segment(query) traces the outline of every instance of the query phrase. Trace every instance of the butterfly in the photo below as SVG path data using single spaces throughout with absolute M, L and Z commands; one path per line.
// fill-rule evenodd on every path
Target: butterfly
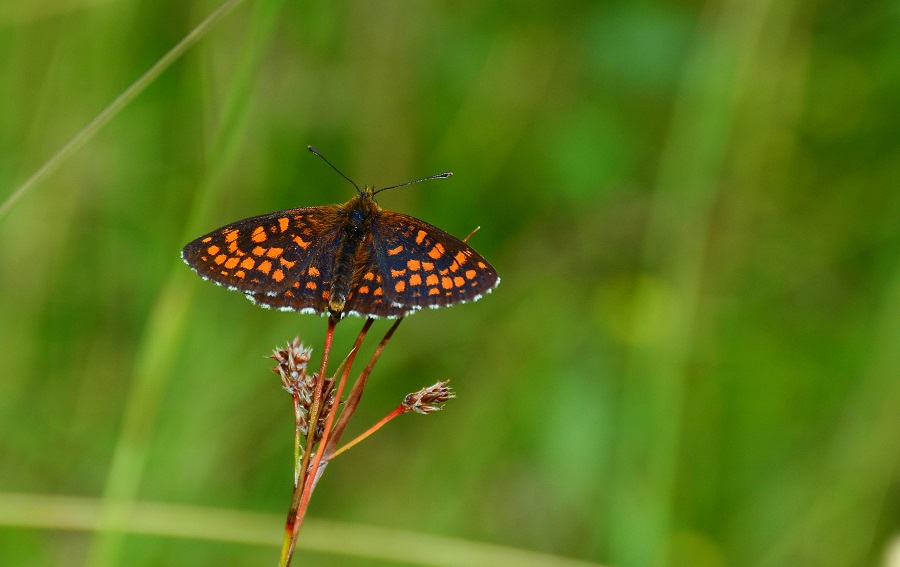
M 367 185 L 362 190 L 341 172 L 333 168 L 357 187 L 357 195 L 345 204 L 304 207 L 269 213 L 233 222 L 196 239 L 185 246 L 181 254 L 183 260 L 204 279 L 243 293 L 254 303 L 263 307 L 323 315 L 339 320 L 346 315 L 393 318 L 403 317 L 425 307 L 436 308 L 477 300 L 494 289 L 501 282 L 496 271 L 482 256 L 462 240 L 415 217 L 385 210 L 378 206 L 374 196 L 381 191 L 430 179 L 450 177 L 448 173 L 377 190 Z M 330 164 L 319 152 L 310 146 L 310 150 Z

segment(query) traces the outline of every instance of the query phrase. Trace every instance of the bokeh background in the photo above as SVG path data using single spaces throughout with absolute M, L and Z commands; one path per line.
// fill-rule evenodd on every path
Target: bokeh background
M 460 396 L 438 414 L 404 416 L 330 465 L 313 499 L 304 546 L 349 524 L 376 536 L 339 538 L 330 551 L 302 552 L 296 565 L 401 565 L 380 553 L 397 529 L 433 558 L 412 564 L 474 564 L 432 545 L 431 535 L 502 546 L 499 564 L 523 564 L 526 551 L 617 566 L 881 565 L 900 529 L 900 15 L 897 2 L 691 1 L 609 2 L 298 2 L 247 0 L 227 14 L 104 125 L 1 211 L 0 240 L 0 560 L 3 565 L 274 565 L 290 494 L 293 421 L 290 402 L 263 355 L 297 335 L 320 352 L 325 319 L 260 310 L 239 295 L 201 281 L 177 257 L 185 242 L 229 221 L 274 210 L 347 201 L 353 188 L 304 148 L 313 143 L 357 182 L 385 186 L 452 169 L 454 178 L 383 193 L 379 204 L 423 219 L 462 237 L 481 225 L 471 242 L 504 278 L 496 292 L 475 304 L 421 313 L 404 321 L 377 367 L 351 430 L 359 432 L 393 408 L 407 392 L 449 378 Z M 0 3 L 0 194 L 4 200 L 219 4 L 212 1 L 44 0 Z M 127 505 L 159 505 L 172 534 L 139 534 Z M 247 512 L 272 519 L 271 546 L 245 542 Z M 179 530 L 184 517 L 205 511 L 221 521 L 196 534 Z M 346 353 L 362 321 L 339 324 L 336 353 Z M 71 529 L 87 522 L 109 530 Z

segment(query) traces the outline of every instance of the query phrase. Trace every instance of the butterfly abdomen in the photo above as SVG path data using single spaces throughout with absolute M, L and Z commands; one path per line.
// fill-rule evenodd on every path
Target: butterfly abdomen
M 367 239 L 371 237 L 371 223 L 378 212 L 378 208 L 371 197 L 364 194 L 350 201 L 342 212 L 346 216 L 341 231 L 341 239 L 334 262 L 329 297 L 329 313 L 332 318 L 340 318 L 350 294 L 351 290 L 357 282 L 357 266 L 365 266 L 368 255 L 365 244 Z

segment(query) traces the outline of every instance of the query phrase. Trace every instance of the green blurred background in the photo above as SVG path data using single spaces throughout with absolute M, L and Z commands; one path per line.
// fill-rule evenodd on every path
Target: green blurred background
M 509 547 L 502 564 L 519 565 L 515 548 L 617 566 L 878 565 L 900 528 L 900 6 L 895 2 L 724 1 L 694 2 L 285 2 L 248 0 L 217 21 L 202 39 L 0 215 L 0 565 L 274 565 L 291 487 L 293 412 L 265 355 L 297 334 L 320 353 L 325 319 L 261 310 L 237 294 L 201 281 L 177 257 L 186 241 L 232 220 L 279 209 L 347 201 L 353 188 L 304 148 L 312 143 L 357 182 L 385 186 L 452 169 L 454 178 L 384 193 L 380 205 L 416 216 L 461 236 L 481 225 L 470 243 L 496 266 L 503 284 L 480 303 L 421 313 L 404 321 L 378 365 L 350 433 L 360 431 L 392 409 L 407 392 L 450 378 L 460 397 L 430 417 L 404 416 L 330 465 L 313 499 L 306 540 L 333 525 L 408 530 L 427 553 L 430 534 Z M 0 2 L 0 198 L 5 199 L 120 93 L 220 4 L 211 1 L 45 0 Z M 114 504 L 134 501 L 268 514 L 273 546 L 243 543 L 241 520 L 210 528 L 217 542 L 174 530 L 175 536 L 128 534 L 129 516 Z M 388 537 L 348 537 L 331 546 L 358 556 L 302 551 L 297 565 L 392 565 L 376 550 Z M 336 353 L 346 353 L 362 321 L 339 324 Z M 99 505 L 99 520 L 78 507 L 69 519 L 60 502 Z M 64 530 L 69 522 L 99 522 L 113 531 Z M 435 548 L 438 560 L 464 562 Z

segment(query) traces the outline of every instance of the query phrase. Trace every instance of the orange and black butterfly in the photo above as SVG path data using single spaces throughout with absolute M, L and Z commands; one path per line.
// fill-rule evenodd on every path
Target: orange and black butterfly
M 182 251 L 182 259 L 203 278 L 231 289 L 241 291 L 253 302 L 264 307 L 304 313 L 326 314 L 337 320 L 345 315 L 398 318 L 426 307 L 434 308 L 478 300 L 501 282 L 496 271 L 482 256 L 461 240 L 436 227 L 410 216 L 381 209 L 373 197 L 385 189 L 359 188 L 354 182 L 358 195 L 345 204 L 295 208 L 243 219 L 213 231 L 189 243 Z M 449 172 L 425 179 L 450 177 Z

